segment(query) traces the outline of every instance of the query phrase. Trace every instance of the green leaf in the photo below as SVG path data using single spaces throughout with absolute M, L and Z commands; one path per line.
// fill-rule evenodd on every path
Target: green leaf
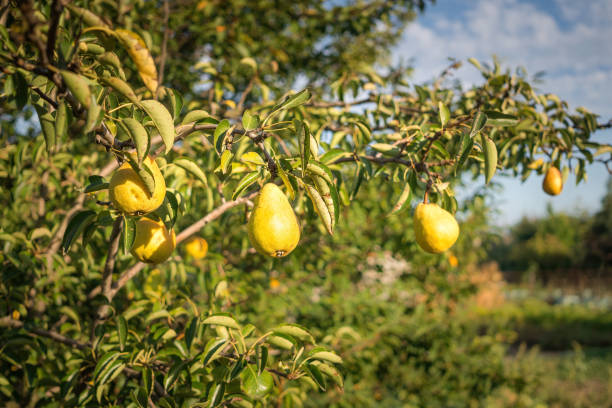
M 234 365 L 229 375 L 228 380 L 230 382 L 236 378 L 244 369 L 247 365 L 247 363 L 242 355 L 238 360 Z
M 216 358 L 217 355 L 221 352 L 223 347 L 228 341 L 227 339 L 211 339 L 208 343 L 206 347 L 204 356 L 202 360 L 202 365 L 205 366 L 211 361 Z
M 261 374 L 265 369 L 267 364 L 268 356 L 268 348 L 265 346 L 260 346 L 258 349 L 257 358 L 257 362 L 258 374 Z
M 484 112 L 486 114 L 487 118 L 486 124 L 492 126 L 499 126 L 503 127 L 514 126 L 518 124 L 518 120 L 515 116 L 501 113 L 496 111 L 488 110 Z
M 338 364 L 342 364 L 342 358 L 336 354 L 330 351 L 318 351 L 316 352 L 311 354 L 310 356 L 311 358 L 320 360 L 327 361 Z
M 220 164 L 218 168 L 214 170 L 216 171 L 221 170 L 222 174 L 227 174 L 229 169 L 231 169 L 230 165 L 233 160 L 234 156 L 233 152 L 230 150 L 225 150 L 221 155 Z
M 468 139 L 467 144 L 463 150 L 459 159 L 456 164 L 454 168 L 454 172 L 456 173 L 458 169 L 460 169 L 463 165 L 469 156 L 471 152 L 474 145 L 474 141 L 472 139 Z
M 393 157 L 397 157 L 400 153 L 400 152 L 399 148 L 390 144 L 382 143 L 374 143 L 369 146 L 376 151 L 381 153 L 384 155 Z
M 87 109 L 89 109 L 91 102 L 91 91 L 88 83 L 86 79 L 81 76 L 70 71 L 62 70 L 61 69 L 60 74 L 65 84 L 70 91 L 79 102 L 82 105 Z
M 310 333 L 304 327 L 297 324 L 284 324 L 275 328 L 273 331 L 276 334 L 281 334 L 288 335 L 301 340 L 314 344 L 314 339 Z
M 280 162 L 275 158 L 275 162 L 279 163 L 277 167 L 278 176 L 280 177 L 287 190 L 287 194 L 292 202 L 295 198 L 295 191 L 287 175 Z
M 217 126 L 213 134 L 213 143 L 218 154 L 221 154 L 224 140 L 228 129 L 230 128 L 230 123 L 227 119 L 223 119 Z
M 302 166 L 302 177 L 304 177 L 309 159 L 310 151 L 310 133 L 307 125 L 302 121 L 294 119 L 293 123 L 296 131 L 296 135 L 298 140 L 301 162 Z
M 193 175 L 197 178 L 206 186 L 208 185 L 207 179 L 205 174 L 201 168 L 193 161 L 187 158 L 180 158 L 173 161 L 173 165 L 174 164 L 182 168 Z
M 321 177 L 326 181 L 331 184 L 333 183 L 333 177 L 330 169 L 325 165 L 321 163 L 314 160 L 309 160 L 307 167 L 307 171 L 311 174 Z
M 252 151 L 244 153 L 240 158 L 240 161 L 258 166 L 264 166 L 267 164 L 266 163 L 263 159 L 257 152 Z
M 97 103 L 94 95 L 91 95 L 91 100 L 87 112 L 86 123 L 83 129 L 83 133 L 88 133 L 92 131 L 101 123 L 103 116 L 103 111 L 101 107 Z
M 120 61 L 116 54 L 112 52 L 106 52 L 96 57 L 101 64 L 106 65 L 112 67 L 121 79 L 125 81 L 126 78 Z
M 360 121 L 356 121 L 355 124 L 366 141 L 369 141 L 371 137 L 371 131 L 369 127 L 364 123 Z
M 182 95 L 177 91 L 173 89 L 169 88 L 164 88 L 166 95 L 163 101 L 168 101 L 171 107 L 172 111 L 172 116 L 175 121 L 179 117 L 183 107 L 184 101 Z
M 143 366 L 142 376 L 142 380 L 143 386 L 147 396 L 150 396 L 153 390 L 155 382 L 154 374 L 153 372 L 149 367 L 145 366 L 144 368 Z
M 239 182 L 235 188 L 232 197 L 232 201 L 239 197 L 242 192 L 248 188 L 248 187 L 256 182 L 260 176 L 260 171 L 255 171 L 245 175 Z
M 247 111 L 245 111 L 242 118 L 242 122 L 244 130 L 247 131 L 255 129 L 259 126 L 259 117 L 256 115 L 252 115 L 248 109 Z
M 274 385 L 274 381 L 272 376 L 267 370 L 257 374 L 250 366 L 249 369 L 244 372 L 243 381 L 243 387 L 246 394 L 252 398 L 257 399 L 263 398 L 270 393 Z
M 95 211 L 89 210 L 85 210 L 79 212 L 72 217 L 69 222 L 65 231 L 61 245 L 63 253 L 67 253 L 75 239 L 79 236 L 88 225 L 95 219 L 96 215 Z
M 146 130 L 142 124 L 138 120 L 131 118 L 124 118 L 122 122 L 125 126 L 129 134 L 135 145 L 137 153 L 138 161 L 139 165 L 141 165 L 144 159 L 148 154 L 150 147 L 150 139 L 148 134 Z
M 324 391 L 326 390 L 326 382 L 321 372 L 317 366 L 313 364 L 306 364 L 304 367 L 307 373 L 314 381 L 321 390 Z
M 96 26 L 103 27 L 107 27 L 107 24 L 99 17 L 87 9 L 81 8 L 68 3 L 66 7 L 70 9 L 71 13 L 72 13 L 81 20 L 82 20 L 84 24 L 90 27 L 94 27 Z
M 314 361 L 310 364 L 316 367 L 324 374 L 331 378 L 340 388 L 343 388 L 343 379 L 341 375 L 336 368 L 327 364 L 323 363 L 319 361 Z
M 121 351 L 124 351 L 125 346 L 127 338 L 128 331 L 127 327 L 127 323 L 124 317 L 122 316 L 118 316 L 116 320 L 118 336 Z
M 137 174 L 147 189 L 147 193 L 151 196 L 154 194 L 155 188 L 155 179 L 152 171 L 147 162 L 143 162 L 140 166 L 131 154 L 129 154 L 124 156 L 132 168 Z
M 218 406 L 222 402 L 225 392 L 225 383 L 223 382 L 219 382 L 214 389 L 211 399 L 210 405 L 208 405 L 212 408 Z
M 123 215 L 122 232 L 122 245 L 124 254 L 127 254 L 131 249 L 133 245 L 135 238 L 135 233 L 136 223 L 134 218 L 129 216 Z
M 481 130 L 485 125 L 487 122 L 487 116 L 484 112 L 478 111 L 475 116 L 474 119 L 469 136 L 471 137 L 469 138 L 474 138 Z
M 280 348 L 288 350 L 292 349 L 294 346 L 294 342 L 293 342 L 285 336 L 283 335 L 278 335 L 276 336 L 269 336 L 267 340 L 269 344 L 273 345 Z
M 336 160 L 341 159 L 339 158 L 350 156 L 350 152 L 345 151 L 341 149 L 331 149 L 322 155 L 319 159 L 320 162 L 327 165 L 333 164 Z
M 393 208 L 389 214 L 389 216 L 399 212 L 405 209 L 410 206 L 410 201 L 409 199 L 411 195 L 411 187 L 409 183 L 406 183 L 399 198 Z M 408 206 L 406 206 L 406 203 L 408 203 Z
M 15 100 L 18 110 L 21 111 L 27 103 L 28 99 L 28 84 L 22 73 L 17 70 L 12 76 L 14 84 L 16 96 L 15 94 Z
M 309 89 L 305 89 L 297 93 L 286 97 L 285 97 L 283 101 L 274 106 L 268 114 L 264 121 L 263 120 L 262 126 L 265 126 L 268 120 L 273 117 L 275 113 L 281 110 L 285 110 L 293 108 L 298 106 L 304 103 L 310 99 L 311 95 Z
M 46 149 L 48 153 L 51 153 L 54 148 L 56 144 L 56 140 L 55 121 L 51 113 L 46 112 L 41 106 L 35 105 L 40 124 L 44 139 L 45 139 Z
M 177 199 L 175 195 L 172 191 L 166 190 L 165 200 L 167 205 L 166 210 L 170 217 L 170 228 L 173 228 L 178 216 L 179 204 Z
M 193 317 L 187 327 L 185 331 L 185 342 L 188 350 L 189 350 L 194 339 L 198 329 L 198 324 L 199 320 L 197 317 Z
M 153 121 L 154 124 L 161 136 L 165 147 L 165 155 L 172 149 L 175 138 L 175 130 L 172 117 L 164 105 L 156 100 L 142 100 L 140 105 Z
M 138 389 L 137 389 L 132 392 L 132 396 L 133 398 L 140 408 L 147 408 L 148 406 L 148 396 L 145 389 L 142 387 L 138 387 Z
M 214 315 L 207 318 L 201 324 L 208 325 L 214 325 L 227 327 L 239 330 L 240 328 L 239 324 L 230 316 L 224 315 L 218 314 L 220 315 Z
M 327 201 L 322 196 L 318 189 L 311 185 L 305 183 L 306 191 L 312 203 L 314 208 L 326 229 L 329 234 L 333 236 L 333 231 L 335 215 L 330 213 L 330 208 Z
M 194 110 L 189 112 L 188 112 L 183 119 L 182 124 L 192 123 L 192 122 L 196 123 L 201 120 L 206 118 L 210 118 L 210 114 L 206 111 L 202 110 Z
M 134 104 L 138 105 L 140 99 L 136 95 L 132 89 L 126 82 L 121 79 L 117 77 L 105 77 L 107 78 L 102 78 L 102 82 L 112 88 L 121 95 Z
M 55 121 L 55 138 L 59 140 L 60 139 L 67 134 L 68 126 L 68 118 L 67 105 L 65 101 L 62 99 L 58 101 L 58 107 L 56 112 Z
M 168 391 L 174 384 L 177 380 L 180 374 L 187 366 L 186 362 L 178 361 L 170 368 L 167 374 L 164 379 L 163 385 L 165 390 Z
M 257 69 L 257 64 L 255 60 L 253 58 L 249 57 L 245 57 L 240 60 L 240 64 L 245 65 L 246 65 L 252 68 L 255 73 Z
M 126 353 L 122 353 L 115 351 L 109 351 L 102 356 L 98 361 L 92 375 L 93 381 L 97 384 L 101 377 L 108 368 L 112 366 L 110 365 L 123 355 Z
M 302 105 L 310 99 L 311 95 L 310 91 L 307 89 L 303 89 L 303 90 L 295 94 L 286 97 L 285 100 L 275 107 L 273 111 L 282 109 L 285 110 L 291 109 L 298 106 Z
M 485 135 L 481 134 L 482 141 L 484 153 L 485 163 L 485 174 L 486 184 L 488 184 L 491 179 L 496 171 L 497 161 L 497 149 L 494 142 L 490 138 Z
M 438 102 L 439 113 L 439 117 L 441 125 L 444 128 L 448 122 L 450 117 L 450 113 L 449 110 L 445 104 L 441 101 Z

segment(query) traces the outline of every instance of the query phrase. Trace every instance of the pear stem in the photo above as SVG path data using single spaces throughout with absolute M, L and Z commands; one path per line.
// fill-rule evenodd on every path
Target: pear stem
M 424 195 L 423 203 L 428 204 L 428 194 L 429 190 L 427 188 Z

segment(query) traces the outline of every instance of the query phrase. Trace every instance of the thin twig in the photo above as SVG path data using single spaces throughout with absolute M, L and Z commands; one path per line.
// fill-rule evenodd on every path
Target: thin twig
M 257 76 L 253 76 L 245 89 L 242 94 L 238 104 L 237 103 L 236 111 L 238 112 L 242 112 L 247 97 L 253 88 L 256 77 Z
M 32 90 L 36 93 L 43 99 L 56 109 L 58 108 L 58 103 L 52 99 L 47 95 L 40 90 L 39 88 L 33 87 Z
M 161 49 L 160 61 L 158 75 L 158 86 L 156 94 L 156 99 L 158 95 L 162 85 L 167 55 L 167 45 L 170 31 L 168 23 L 170 11 L 169 3 L 168 0 L 164 0 L 163 6 L 164 14 L 163 27 L 164 25 L 164 32 Z

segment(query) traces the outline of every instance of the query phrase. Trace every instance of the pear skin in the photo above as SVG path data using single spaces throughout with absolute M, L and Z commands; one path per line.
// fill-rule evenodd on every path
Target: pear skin
M 300 230 L 298 222 L 292 207 L 284 193 L 274 183 L 269 183 L 264 186 L 255 200 L 253 209 L 248 222 L 248 234 L 250 242 L 259 253 L 274 257 L 283 257 L 289 254 L 298 244 L 300 237 Z
M 543 181 L 542 187 L 545 192 L 550 195 L 554 196 L 560 194 L 562 190 L 563 186 L 563 178 L 561 172 L 555 167 L 550 167 L 547 171 Z
M 414 214 L 414 228 L 417 242 L 422 249 L 431 253 L 441 253 L 447 250 L 455 243 L 459 235 L 459 226 L 452 214 L 433 203 L 420 203 L 417 207 Z

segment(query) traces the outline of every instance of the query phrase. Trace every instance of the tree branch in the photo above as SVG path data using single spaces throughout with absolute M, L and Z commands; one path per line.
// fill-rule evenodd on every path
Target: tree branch
M 59 22 L 63 8 L 62 2 L 58 0 L 54 0 L 51 6 L 50 15 L 50 21 L 48 33 L 48 38 L 46 46 L 46 53 L 48 61 L 53 61 L 54 57 L 54 53 L 56 41 Z
M 110 293 L 112 282 L 112 272 L 113 274 L 116 260 L 116 256 L 118 251 L 121 233 L 121 229 L 123 218 L 118 216 L 114 223 L 110 238 L 110 244 L 107 257 L 103 274 L 102 283 L 103 290 L 102 292 L 108 299 Z
M 75 348 L 83 350 L 91 347 L 89 344 L 80 342 L 65 336 L 53 331 L 49 331 L 37 328 L 25 327 L 24 323 L 19 320 L 15 320 L 9 317 L 0 318 L 0 327 L 22 328 L 28 332 L 36 335 L 48 338 L 69 346 Z
M 163 38 L 161 48 L 161 52 L 159 68 L 158 77 L 158 86 L 156 94 L 156 99 L 161 88 L 164 76 L 165 65 L 167 56 L 167 46 L 169 35 L 170 30 L 169 29 L 168 22 L 170 11 L 169 3 L 168 0 L 164 0 L 163 6 L 164 14 L 164 18 L 163 22 L 164 30 Z
M 247 196 L 239 198 L 235 200 L 226 202 L 215 209 L 202 218 L 179 233 L 176 238 L 177 244 L 188 238 L 197 232 L 210 222 L 218 218 L 227 211 L 251 200 L 257 193 L 253 193 Z M 119 290 L 141 271 L 146 265 L 145 263 L 139 262 L 121 274 L 117 281 L 113 283 L 109 292 L 109 301 L 112 300 Z M 91 291 L 87 296 L 88 300 L 93 298 L 102 292 L 102 286 L 98 286 Z

